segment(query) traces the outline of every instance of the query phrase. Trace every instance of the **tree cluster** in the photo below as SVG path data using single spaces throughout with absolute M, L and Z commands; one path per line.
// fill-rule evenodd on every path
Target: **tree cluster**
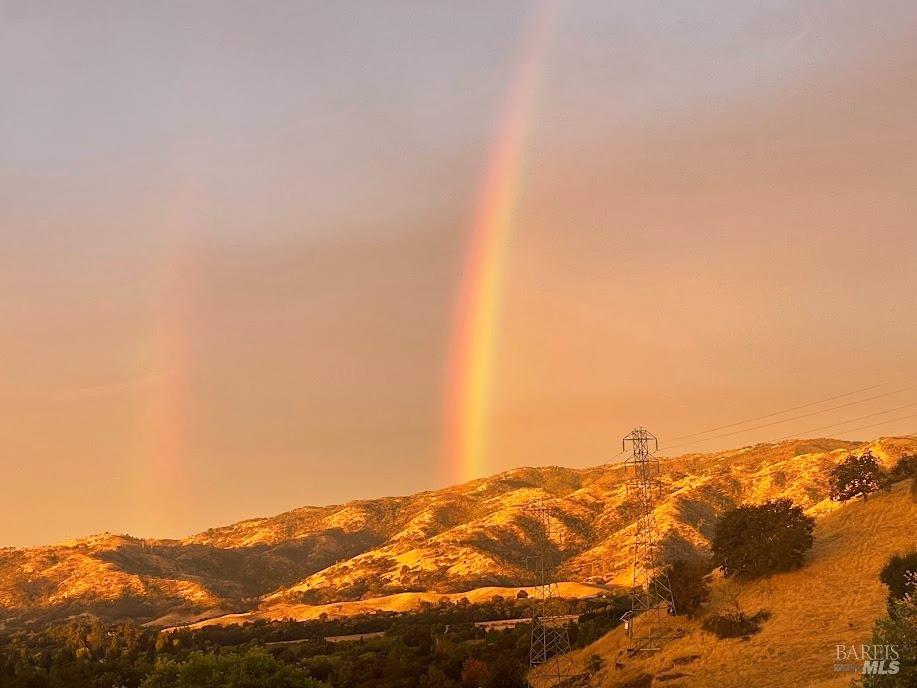
M 529 653 L 530 627 L 524 624 L 511 629 L 485 632 L 473 622 L 527 616 L 530 600 L 495 598 L 483 605 L 441 603 L 410 614 L 371 614 L 344 620 L 266 622 L 226 627 L 212 627 L 161 634 L 128 624 L 109 626 L 95 619 L 86 619 L 0 636 L 0 688 L 253 688 L 264 686 L 295 688 L 326 686 L 333 688 L 463 688 L 463 678 L 480 682 L 484 688 L 522 688 Z M 615 626 L 627 605 L 624 598 L 570 601 L 571 612 L 580 614 L 580 621 L 569 628 L 573 647 L 584 647 Z M 324 637 L 381 630 L 386 635 L 355 642 L 331 643 Z

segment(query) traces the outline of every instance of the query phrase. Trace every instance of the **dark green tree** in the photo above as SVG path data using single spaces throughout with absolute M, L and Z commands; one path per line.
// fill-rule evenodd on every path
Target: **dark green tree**
M 795 569 L 802 565 L 804 554 L 812 546 L 814 521 L 788 499 L 781 499 L 754 506 L 741 506 L 725 513 L 717 522 L 711 546 L 714 566 L 718 566 L 726 577 L 756 578 L 777 572 Z
M 893 555 L 880 572 L 880 579 L 889 589 L 889 600 L 901 600 L 909 593 L 917 593 L 912 587 L 914 581 L 917 577 L 917 551 L 904 555 Z

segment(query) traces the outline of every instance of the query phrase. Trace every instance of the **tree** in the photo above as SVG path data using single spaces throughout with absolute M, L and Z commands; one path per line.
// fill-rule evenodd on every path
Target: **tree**
M 898 555 L 892 556 L 880 572 L 880 579 L 889 589 L 889 600 L 902 599 L 909 593 L 917 593 L 911 589 L 912 582 L 917 573 L 917 550 L 904 556 Z
M 892 469 L 889 475 L 889 481 L 894 482 L 917 476 L 917 455 L 908 455 L 902 457 Z
M 788 499 L 780 499 L 755 506 L 741 506 L 725 513 L 717 522 L 711 547 L 714 565 L 720 567 L 724 575 L 748 578 L 756 578 L 777 572 L 795 569 L 802 565 L 804 554 L 812 546 L 814 521 Z
M 462 685 L 466 688 L 481 688 L 489 682 L 490 672 L 486 664 L 480 660 L 472 658 L 468 658 L 464 662 L 462 667 L 461 676 Z
M 702 603 L 706 601 L 710 593 L 709 586 L 705 578 L 707 570 L 702 563 L 698 562 L 691 563 L 680 559 L 667 568 L 668 581 L 671 589 L 676 612 L 680 614 L 694 618 Z
M 421 677 L 421 686 L 424 688 L 448 688 L 455 685 L 453 681 L 449 679 L 443 670 L 434 664 L 429 667 L 426 675 Z
M 525 688 L 526 685 L 523 666 L 516 658 L 509 656 L 500 656 L 494 662 L 491 668 L 489 677 L 486 684 L 487 688 Z
M 588 657 L 586 664 L 586 670 L 590 675 L 594 675 L 598 673 L 602 668 L 603 662 L 602 658 L 597 654 L 593 654 Z
M 892 602 L 889 616 L 875 622 L 870 645 L 893 646 L 898 656 L 898 672 L 894 674 L 879 674 L 863 676 L 861 685 L 865 688 L 911 688 L 917 684 L 917 605 L 913 596 L 907 594 L 903 599 Z
M 835 501 L 847 501 L 861 495 L 866 502 L 869 494 L 878 490 L 882 485 L 885 479 L 884 472 L 875 457 L 868 451 L 860 455 L 852 455 L 831 470 L 829 497 Z

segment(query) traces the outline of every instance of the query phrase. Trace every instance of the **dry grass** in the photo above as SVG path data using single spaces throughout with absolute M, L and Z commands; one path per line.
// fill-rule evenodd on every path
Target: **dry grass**
M 200 628 L 205 626 L 238 624 L 260 620 L 275 620 L 294 619 L 300 621 L 317 619 L 324 613 L 330 618 L 344 618 L 377 611 L 406 612 L 418 610 L 424 602 L 436 605 L 443 598 L 455 603 L 464 598 L 474 605 L 489 602 L 497 595 L 512 600 L 521 589 L 533 596 L 535 591 L 534 587 L 509 587 L 487 586 L 465 592 L 445 594 L 421 592 L 401 593 L 368 599 L 320 605 L 290 604 L 276 605 L 262 610 L 245 613 L 227 614 L 203 620 L 179 619 L 174 615 L 170 619 L 173 624 L 179 623 L 184 628 Z M 558 584 L 560 595 L 571 600 L 594 597 L 609 592 L 607 587 L 571 582 L 562 582 Z M 621 594 L 623 590 L 615 590 L 613 594 Z M 164 629 L 170 632 L 175 627 Z
M 728 688 L 847 687 L 851 675 L 834 673 L 834 645 L 868 642 L 874 620 L 884 615 L 886 590 L 878 578 L 879 571 L 891 555 L 917 548 L 917 504 L 908 481 L 896 485 L 890 494 L 882 494 L 835 509 L 817 521 L 814 546 L 803 569 L 751 583 L 737 583 L 720 579 L 715 582 L 709 610 L 731 609 L 737 602 L 747 614 L 767 609 L 772 615 L 760 632 L 746 640 L 720 640 L 700 630 L 698 622 L 684 622 L 686 636 L 672 643 L 656 656 L 640 659 L 625 659 L 623 630 L 619 628 L 573 656 L 580 672 L 587 656 L 597 653 L 605 659 L 605 667 L 593 681 L 594 687 L 620 687 L 646 673 L 656 677 L 651 685 L 675 688 Z M 615 661 L 623 663 L 623 668 L 615 669 Z

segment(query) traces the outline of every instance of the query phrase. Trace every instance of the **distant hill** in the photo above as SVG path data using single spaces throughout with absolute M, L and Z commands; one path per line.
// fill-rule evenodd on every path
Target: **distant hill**
M 272 517 L 248 520 L 178 540 L 151 540 L 106 534 L 45 547 L 0 550 L 0 618 L 8 627 L 30 619 L 62 617 L 89 611 L 108 619 L 130 618 L 164 624 L 252 611 L 263 617 L 309 616 L 313 605 L 369 599 L 396 593 L 409 600 L 412 593 L 452 594 L 488 586 L 518 586 L 531 582 L 525 562 L 533 553 L 539 529 L 520 507 L 540 497 L 555 497 L 559 511 L 552 546 L 561 565 L 561 579 L 623 585 L 627 578 L 627 543 L 633 524 L 619 464 L 583 469 L 523 468 L 436 491 L 322 507 L 304 507 Z M 788 441 L 708 454 L 691 454 L 663 461 L 664 500 L 656 511 L 667 558 L 704 553 L 717 515 L 737 503 L 786 496 L 815 513 L 827 513 L 838 507 L 826 501 L 828 469 L 863 444 L 829 439 Z M 883 438 L 869 445 L 888 466 L 905 454 L 917 454 L 917 439 Z

